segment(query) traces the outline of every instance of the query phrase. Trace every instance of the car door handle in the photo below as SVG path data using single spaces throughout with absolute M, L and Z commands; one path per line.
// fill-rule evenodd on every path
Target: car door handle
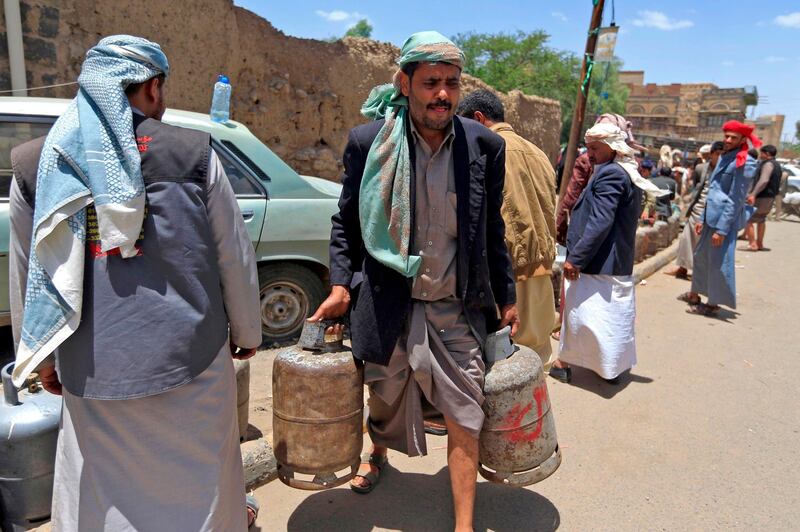
M 253 219 L 255 214 L 254 210 L 250 209 L 246 209 L 241 211 L 244 220 L 247 221 Z

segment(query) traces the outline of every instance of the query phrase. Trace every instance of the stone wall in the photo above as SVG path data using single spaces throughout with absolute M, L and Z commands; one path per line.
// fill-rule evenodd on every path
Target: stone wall
M 189 2 L 103 2 L 95 0 L 24 0 L 22 8 L 29 87 L 76 80 L 85 51 L 103 36 L 118 33 L 140 35 L 160 43 L 170 59 L 172 72 L 166 87 L 169 106 L 199 112 L 208 112 L 213 83 L 220 72 L 228 75 L 233 86 L 232 118 L 247 125 L 254 133 L 299 172 L 336 179 L 341 171 L 340 159 L 350 128 L 364 121 L 358 111 L 372 86 L 390 81 L 398 51 L 394 45 L 350 37 L 334 43 L 286 36 L 264 19 L 225 0 L 193 0 Z M 507 117 L 518 132 L 542 148 L 554 161 L 557 154 L 560 125 L 560 108 L 558 102 L 514 92 L 501 95 L 507 107 Z M 4 20 L 0 32 L 0 90 L 10 88 Z M 30 92 L 31 96 L 73 97 L 75 86 Z M 464 77 L 465 91 L 489 87 L 476 78 Z

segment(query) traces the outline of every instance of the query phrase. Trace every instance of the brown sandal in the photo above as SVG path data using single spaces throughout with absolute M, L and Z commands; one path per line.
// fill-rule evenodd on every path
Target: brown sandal
M 703 303 L 697 304 L 690 304 L 690 307 L 686 311 L 688 314 L 699 315 L 707 317 L 715 317 L 718 313 L 721 307 L 717 306 L 713 306 L 713 307 Z
M 376 468 L 377 472 L 370 471 L 366 473 L 357 473 L 354 478 L 362 478 L 368 481 L 367 486 L 358 486 L 350 482 L 350 488 L 355 492 L 361 494 L 369 494 L 375 487 L 379 481 L 382 468 L 388 463 L 388 458 L 386 454 L 382 455 L 376 455 L 371 453 L 365 454 L 361 458 L 361 465 L 369 465 Z

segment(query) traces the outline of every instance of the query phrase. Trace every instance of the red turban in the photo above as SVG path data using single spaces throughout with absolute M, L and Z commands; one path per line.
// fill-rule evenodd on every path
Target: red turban
M 762 141 L 753 133 L 754 127 L 735 120 L 729 120 L 723 124 L 722 131 L 731 131 L 742 135 L 745 139 L 749 139 L 754 148 L 758 148 L 762 145 Z M 745 164 L 748 153 L 748 147 L 746 142 L 743 142 L 736 157 L 736 166 L 741 167 Z

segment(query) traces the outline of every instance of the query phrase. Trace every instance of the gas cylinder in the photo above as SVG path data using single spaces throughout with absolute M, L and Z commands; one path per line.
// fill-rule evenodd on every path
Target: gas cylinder
M 0 403 L 0 515 L 2 519 L 0 530 L 22 531 L 46 520 L 50 516 L 57 437 L 61 410 L 61 398 L 43 390 L 35 375 L 29 377 L 24 388 L 19 393 L 12 382 L 11 373 L 14 367 L 12 363 L 4 366 L 1 373 L 2 379 L 3 399 Z
M 480 435 L 479 472 L 486 480 L 516 486 L 525 486 L 544 480 L 558 468 L 561 462 L 561 453 L 557 443 L 554 419 L 550 403 L 542 363 L 539 356 L 530 348 L 511 344 L 509 327 L 490 337 L 486 347 L 487 370 L 485 378 L 483 410 L 485 414 L 484 424 Z
M 324 330 L 333 323 L 325 321 L 305 324 L 298 344 L 279 353 L 274 362 L 273 371 L 273 428 L 274 450 L 278 465 L 278 477 L 286 484 L 299 489 L 319 490 L 338 486 L 354 477 L 358 469 L 362 447 L 363 387 L 363 367 L 355 361 L 350 350 L 342 345 L 342 336 L 326 335 Z M 297 474 L 308 475 L 313 478 L 304 479 Z

